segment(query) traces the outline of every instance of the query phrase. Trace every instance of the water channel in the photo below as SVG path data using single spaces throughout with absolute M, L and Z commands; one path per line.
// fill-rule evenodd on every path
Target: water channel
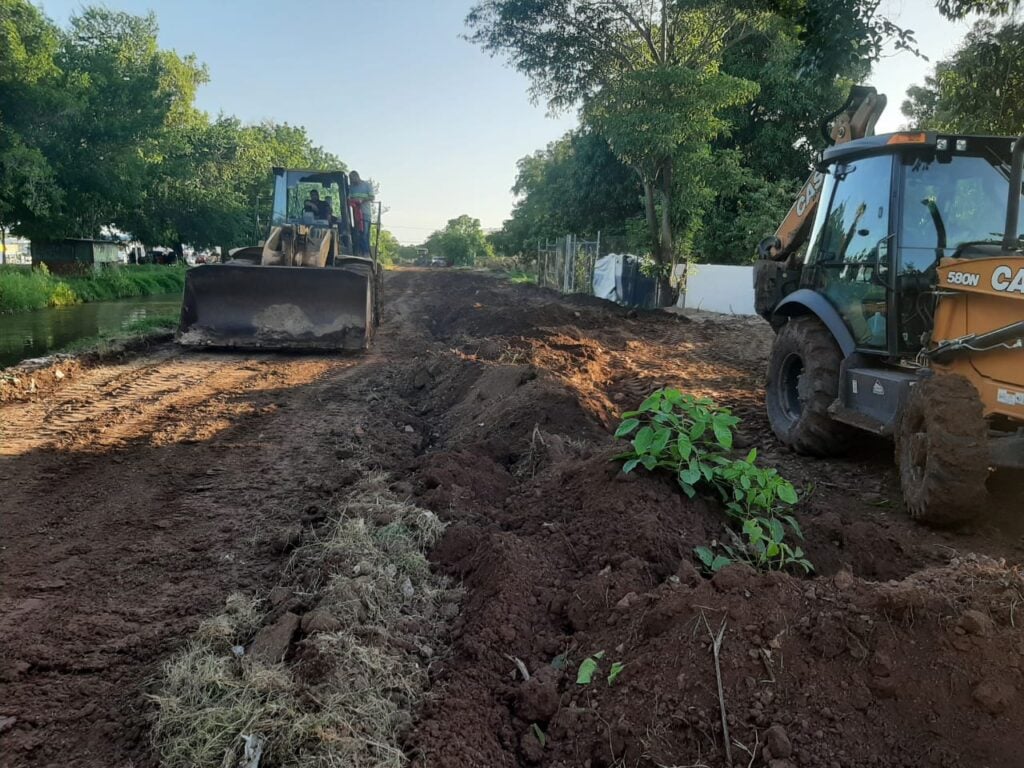
M 0 368 L 11 365 L 22 360 L 41 356 L 60 350 L 76 340 L 121 331 L 134 322 L 148 318 L 177 315 L 180 309 L 180 294 L 174 293 L 104 302 L 87 303 L 61 308 L 51 308 L 29 312 L 0 316 Z

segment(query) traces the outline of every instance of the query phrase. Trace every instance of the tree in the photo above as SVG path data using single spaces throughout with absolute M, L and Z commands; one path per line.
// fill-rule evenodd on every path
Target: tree
M 489 237 L 497 252 L 508 256 L 534 253 L 538 239 L 554 238 L 569 233 L 594 235 L 598 232 L 621 231 L 624 221 L 642 215 L 642 191 L 635 174 L 616 157 L 605 139 L 594 131 L 583 128 L 571 132 L 546 147 L 520 159 L 513 191 L 518 197 L 511 218 L 505 221 L 501 230 Z
M 897 49 L 920 55 L 913 30 L 900 27 L 880 11 L 881 0 L 769 0 L 763 6 L 794 23 L 800 31 L 801 65 L 805 72 L 815 71 L 829 75 L 836 75 L 865 62 L 872 63 L 878 60 L 887 44 L 891 43 Z M 946 19 L 957 20 L 976 14 L 994 17 L 1011 15 L 1020 5 L 1020 0 L 936 0 L 935 7 Z
M 399 259 L 399 252 L 401 248 L 396 237 L 389 231 L 385 229 L 381 229 L 377 241 L 377 252 L 378 258 L 381 264 L 388 266 L 395 264 Z
M 425 244 L 432 256 L 438 255 L 446 259 L 452 264 L 462 266 L 471 266 L 479 259 L 485 259 L 494 257 L 493 249 L 481 227 L 480 220 L 464 214 L 448 221 L 444 229 L 436 231 L 430 235 Z
M 34 7 L 24 0 L 0 0 L 0 239 L 4 239 L 8 229 L 19 228 L 21 222 L 44 216 L 60 206 L 62 194 L 56 183 L 53 169 L 40 147 L 52 118 L 52 109 L 58 97 L 58 78 L 60 73 L 54 61 L 59 45 L 58 29 Z
M 662 267 L 660 274 L 664 281 L 667 277 L 666 268 L 677 255 L 676 236 L 680 230 L 692 233 L 709 199 L 703 193 L 711 167 L 706 161 L 709 155 L 709 143 L 729 128 L 720 112 L 752 98 L 757 89 L 754 83 L 715 72 L 701 72 L 682 67 L 674 67 L 626 74 L 619 82 L 602 89 L 585 108 L 586 117 L 608 140 L 615 153 L 636 171 L 644 189 L 644 210 L 656 264 Z
M 924 85 L 911 87 L 901 109 L 916 128 L 965 133 L 1020 135 L 1024 130 L 1024 24 L 1008 23 L 1000 27 L 988 20 L 976 22 L 952 58 L 937 63 L 932 74 L 926 77 Z
M 0 234 L 8 229 L 35 239 L 98 235 L 104 227 L 114 227 L 152 244 L 230 247 L 251 244 L 265 234 L 271 206 L 273 165 L 346 170 L 343 162 L 311 141 L 304 128 L 270 123 L 248 126 L 226 115 L 213 120 L 194 106 L 195 92 L 209 75 L 194 57 L 159 49 L 155 16 L 139 16 L 86 6 L 61 30 L 25 0 L 0 0 Z
M 55 133 L 45 148 L 68 200 L 74 200 L 74 207 L 64 206 L 59 216 L 47 218 L 46 231 L 35 234 L 44 238 L 97 235 L 104 225 L 119 225 L 131 218 L 147 185 L 150 164 L 160 155 L 160 136 L 170 117 L 190 109 L 194 94 L 205 74 L 192 58 L 183 59 L 158 47 L 156 18 L 151 14 L 142 17 L 90 6 L 71 18 L 68 29 L 61 34 L 61 45 L 56 59 L 64 98 L 60 116 L 69 130 Z
M 693 201 L 679 206 L 677 195 L 686 191 L 676 180 L 677 165 L 686 165 L 728 127 L 719 113 L 754 96 L 756 84 L 720 72 L 723 54 L 767 22 L 768 16 L 752 4 L 626 0 L 599 3 L 582 0 L 484 0 L 473 7 L 467 19 L 469 39 L 491 52 L 507 54 L 514 66 L 531 78 L 535 96 L 545 96 L 553 109 L 582 104 L 585 119 L 606 139 L 617 156 L 637 173 L 644 191 L 644 211 L 653 255 L 663 287 L 667 288 L 668 266 L 676 256 L 675 227 L 692 227 L 692 222 L 675 218 L 693 212 Z

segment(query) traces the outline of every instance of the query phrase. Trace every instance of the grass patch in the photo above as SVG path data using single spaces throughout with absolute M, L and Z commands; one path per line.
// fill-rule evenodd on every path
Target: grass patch
M 373 472 L 356 485 L 329 522 L 295 552 L 282 580 L 328 625 L 304 633 L 291 662 L 272 664 L 236 650 L 250 641 L 264 619 L 263 603 L 237 594 L 228 599 L 224 613 L 204 622 L 184 650 L 165 664 L 155 701 L 154 742 L 166 768 L 242 765 L 247 750 L 259 749 L 264 766 L 336 766 L 396 768 L 408 762 L 399 744 L 429 681 L 420 657 L 433 656 L 441 632 L 443 608 L 457 600 L 459 594 L 431 572 L 423 553 L 439 539 L 444 527 L 434 514 L 397 499 L 387 488 L 387 475 Z
M 520 270 L 514 270 L 505 273 L 505 278 L 510 282 L 517 285 L 537 285 L 537 275 Z
M 145 318 L 133 321 L 120 331 L 78 339 L 62 348 L 61 352 L 78 354 L 89 353 L 105 354 L 130 345 L 144 341 L 160 339 L 173 333 L 178 324 L 178 317 L 172 314 Z
M 9 265 L 0 266 L 0 314 L 5 314 L 74 304 L 84 302 L 106 301 L 132 297 L 178 292 L 183 289 L 187 267 L 181 266 L 155 265 L 135 265 L 104 268 L 98 272 L 72 276 L 55 276 L 44 267 L 32 268 Z

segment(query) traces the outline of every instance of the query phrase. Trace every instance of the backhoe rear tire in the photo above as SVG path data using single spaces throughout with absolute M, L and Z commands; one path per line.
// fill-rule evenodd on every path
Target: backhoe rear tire
M 769 359 L 766 404 L 770 424 L 778 439 L 798 453 L 822 456 L 836 455 L 846 451 L 853 429 L 832 419 L 827 411 L 838 396 L 842 354 L 830 331 L 817 317 L 809 316 L 792 318 L 778 331 Z
M 988 431 L 979 394 L 969 380 L 959 375 L 943 374 L 924 379 L 913 387 L 902 412 L 896 433 L 896 453 L 905 505 L 912 518 L 934 526 L 952 526 L 972 520 L 981 513 L 985 505 L 987 480 L 989 472 Z

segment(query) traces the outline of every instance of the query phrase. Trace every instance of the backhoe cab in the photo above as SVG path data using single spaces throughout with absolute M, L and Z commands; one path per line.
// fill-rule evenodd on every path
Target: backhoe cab
M 1020 233 L 1024 139 L 906 132 L 855 137 L 828 147 L 816 172 L 814 195 L 800 206 L 804 218 L 814 218 L 800 233 L 792 224 L 797 204 L 775 237 L 762 241 L 755 270 L 757 311 L 778 331 L 769 362 L 766 402 L 772 428 L 781 441 L 802 454 L 841 454 L 855 429 L 895 438 L 905 503 L 913 517 L 937 524 L 961 523 L 982 511 L 987 477 L 992 468 L 1024 468 L 1024 261 Z

